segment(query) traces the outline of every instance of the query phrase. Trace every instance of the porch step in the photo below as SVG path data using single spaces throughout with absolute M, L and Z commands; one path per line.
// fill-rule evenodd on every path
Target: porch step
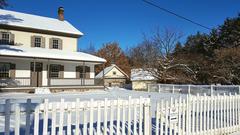
M 39 87 L 40 88 L 36 88 L 34 92 L 36 94 L 50 94 L 51 93 L 49 88 Z

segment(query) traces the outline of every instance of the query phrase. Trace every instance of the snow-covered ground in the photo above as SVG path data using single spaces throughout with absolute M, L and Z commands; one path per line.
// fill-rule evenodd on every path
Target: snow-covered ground
M 181 95 L 184 99 L 187 95 L 174 94 L 164 93 L 166 94 L 154 92 L 148 92 L 136 91 L 119 88 L 109 88 L 105 90 L 98 90 L 82 92 L 66 92 L 47 94 L 38 94 L 18 93 L 1 93 L 0 96 L 0 112 L 4 112 L 4 104 L 6 99 L 11 99 L 12 104 L 13 103 L 26 103 L 26 99 L 31 99 L 34 106 L 38 104 L 43 102 L 44 99 L 49 99 L 49 102 L 58 101 L 62 98 L 64 98 L 66 102 L 67 101 L 76 101 L 76 98 L 78 98 L 82 101 L 86 101 L 91 99 L 98 100 L 104 100 L 106 97 L 110 100 L 121 98 L 122 99 L 126 99 L 130 96 L 133 98 L 138 98 L 141 96 L 146 98 L 150 96 L 152 105 L 151 103 L 152 114 L 154 114 L 156 107 L 156 103 L 160 101 L 162 99 L 166 99 L 170 100 L 171 97 L 176 98 L 180 97 Z M 4 127 L 4 116 L 0 116 L 0 135 L 3 133 Z M 22 122 L 21 120 L 21 125 L 25 126 L 25 115 L 21 115 Z M 11 127 L 13 128 L 14 124 L 14 117 L 12 117 L 10 122 Z M 25 108 L 24 106 L 23 109 Z
M 64 92 L 48 94 L 38 94 L 18 93 L 1 93 L 0 96 L 0 104 L 4 103 L 6 99 L 12 99 L 13 101 L 21 103 L 26 102 L 27 99 L 32 99 L 33 102 L 39 102 L 39 103 L 43 101 L 43 99 L 49 99 L 50 103 L 52 101 L 61 101 L 59 100 L 64 97 L 65 101 L 74 101 L 77 99 L 75 98 L 80 98 L 81 101 L 86 100 L 94 99 L 95 100 L 104 100 L 104 98 L 113 99 L 121 98 L 124 99 L 128 99 L 129 95 L 133 98 L 139 98 L 140 96 L 145 97 L 150 97 L 152 102 L 154 102 L 158 101 L 162 99 L 170 99 L 170 97 L 171 97 L 175 98 L 180 96 L 184 97 L 187 95 L 185 95 L 166 93 L 149 92 L 137 91 L 129 90 L 121 88 L 109 88 L 105 90 L 98 90 L 82 92 Z

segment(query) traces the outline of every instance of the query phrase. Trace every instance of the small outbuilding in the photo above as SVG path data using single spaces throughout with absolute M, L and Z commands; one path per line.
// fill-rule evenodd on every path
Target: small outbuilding
M 133 90 L 146 91 L 148 87 L 148 84 L 156 84 L 157 82 L 157 78 L 154 77 L 150 72 L 140 68 L 136 69 L 132 69 L 131 71 L 131 75 L 132 87 Z
M 104 85 L 110 87 L 115 86 L 119 87 L 123 87 L 125 85 L 126 81 L 129 77 L 125 72 L 116 65 L 114 64 L 113 64 L 110 66 L 105 68 L 105 69 L 95 76 L 95 78 L 101 78 L 101 80 L 104 76 Z

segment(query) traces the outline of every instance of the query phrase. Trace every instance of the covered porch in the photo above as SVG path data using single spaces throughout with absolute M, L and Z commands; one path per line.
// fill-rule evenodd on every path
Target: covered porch
M 51 50 L 51 52 L 47 52 L 40 48 L 27 48 L 31 50 L 26 50 L 22 49 L 14 53 L 10 53 L 7 51 L 5 51 L 4 55 L 2 50 L 0 50 L 0 89 L 13 88 L 34 88 L 38 87 L 57 88 L 87 88 L 99 86 L 104 86 L 104 79 L 95 79 L 95 65 L 103 65 L 105 60 L 101 58 L 88 54 L 84 53 L 76 52 L 64 52 L 57 50 Z M 26 51 L 37 51 L 36 53 L 32 53 L 30 57 Z M 21 54 L 25 51 L 25 55 Z M 76 57 L 76 53 L 77 53 L 78 57 Z

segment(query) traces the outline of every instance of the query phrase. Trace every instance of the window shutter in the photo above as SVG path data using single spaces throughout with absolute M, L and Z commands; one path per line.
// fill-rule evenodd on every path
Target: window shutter
M 10 66 L 10 78 L 15 78 L 16 64 L 11 63 Z
M 62 40 L 63 39 L 58 39 L 59 44 L 59 48 L 61 51 L 63 46 L 62 43 L 63 43 Z
M 49 48 L 52 49 L 53 47 L 53 38 L 50 38 L 49 41 Z
M 45 48 L 45 37 L 41 37 L 41 47 L 44 48 Z
M 31 36 L 31 47 L 35 47 L 34 43 L 35 41 L 35 36 Z
M 2 32 L 0 32 L 0 40 L 2 40 Z
M 76 66 L 76 78 L 80 78 L 80 67 L 78 66 Z
M 85 78 L 90 78 L 90 67 L 86 66 L 85 69 L 86 74 Z
M 10 39 L 10 44 L 13 45 L 14 45 L 14 43 L 15 35 L 13 33 L 9 33 Z
M 2 32 L 0 32 L 0 44 L 2 44 Z
M 60 73 L 59 78 L 64 78 L 64 65 L 60 65 Z

